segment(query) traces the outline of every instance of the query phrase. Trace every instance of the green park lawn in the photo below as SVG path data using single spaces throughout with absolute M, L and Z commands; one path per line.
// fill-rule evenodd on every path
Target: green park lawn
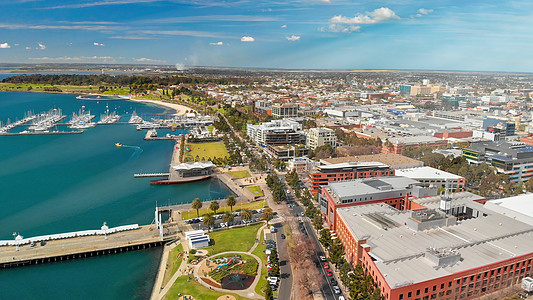
M 267 282 L 266 278 L 268 273 L 266 266 L 267 262 L 267 255 L 265 254 L 266 246 L 267 245 L 263 244 L 264 239 L 264 235 L 262 233 L 260 239 L 260 244 L 256 247 L 252 253 L 260 258 L 262 263 L 262 267 L 259 281 L 255 288 L 255 292 L 259 294 L 264 296 L 264 292 L 261 290 L 266 286 Z
M 264 196 L 264 194 L 260 187 L 258 186 L 247 186 L 249 187 L 245 187 L 249 190 L 256 196 L 259 197 Z
M 167 261 L 168 263 L 168 267 L 165 273 L 163 281 L 163 285 L 164 287 L 179 268 L 183 260 L 183 255 L 178 258 L 177 256 L 179 252 L 183 252 L 183 246 L 180 244 L 174 248 L 170 251 L 169 256 Z
M 230 251 L 240 251 L 245 252 L 249 251 L 255 242 L 256 236 L 258 229 L 264 224 L 260 223 L 255 225 L 247 226 L 236 228 L 232 228 L 228 230 L 222 230 L 214 232 L 209 233 L 209 235 L 214 244 L 211 248 L 207 248 L 210 256 L 212 256 L 218 253 Z
M 193 280 L 187 281 L 189 276 L 182 276 L 177 279 L 168 292 L 165 297 L 165 299 L 172 300 L 178 299 L 178 294 L 185 295 L 192 295 L 196 299 L 216 299 L 223 295 L 229 294 L 235 296 L 239 300 L 245 300 L 245 299 L 235 294 L 216 292 L 218 291 L 211 290 L 205 287 Z
M 249 172 L 246 170 L 242 170 L 240 171 L 233 171 L 226 173 L 229 175 L 233 178 L 246 178 L 251 176 Z
M 205 160 L 216 157 L 220 158 L 227 157 L 228 153 L 225 146 L 223 142 L 210 142 L 206 143 L 191 143 L 184 145 L 186 150 L 188 146 L 191 151 L 184 151 L 184 159 L 186 162 L 195 160 L 197 155 L 200 160 L 204 159 Z

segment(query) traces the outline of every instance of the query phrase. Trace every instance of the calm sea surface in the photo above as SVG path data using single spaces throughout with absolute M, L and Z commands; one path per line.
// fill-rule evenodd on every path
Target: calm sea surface
M 173 141 L 143 141 L 145 131 L 137 131 L 133 125 L 99 125 L 80 134 L 70 135 L 0 136 L 0 239 L 12 239 L 15 231 L 26 237 L 38 235 L 99 228 L 105 221 L 111 227 L 130 224 L 147 224 L 152 223 L 156 202 L 160 205 L 191 202 L 196 196 L 203 200 L 223 198 L 230 194 L 229 190 L 216 180 L 205 181 L 181 185 L 151 186 L 148 179 L 133 179 L 133 174 L 139 172 L 167 172 L 173 145 Z M 149 297 L 157 269 L 161 249 L 148 250 L 67 262 L 0 270 L 0 299 L 145 299 Z M 21 119 L 27 110 L 37 113 L 59 107 L 69 117 L 83 106 L 97 116 L 95 122 L 107 108 L 123 116 L 122 122 L 127 122 L 133 111 L 145 119 L 167 112 L 163 108 L 125 101 L 77 101 L 74 95 L 0 92 L 0 121 Z M 118 142 L 126 145 L 120 149 L 114 145 Z

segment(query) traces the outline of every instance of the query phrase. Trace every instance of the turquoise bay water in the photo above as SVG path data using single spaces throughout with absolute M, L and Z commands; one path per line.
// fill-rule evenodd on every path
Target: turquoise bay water
M 13 239 L 12 233 L 17 232 L 26 237 L 38 235 L 99 228 L 105 220 L 111 227 L 135 223 L 146 224 L 152 223 L 156 202 L 162 205 L 169 203 L 186 203 L 197 197 L 204 200 L 223 198 L 230 194 L 229 190 L 216 180 L 211 180 L 183 185 L 151 186 L 148 179 L 133 178 L 134 172 L 167 172 L 173 145 L 173 141 L 143 141 L 145 131 L 137 131 L 133 125 L 99 125 L 80 134 L 72 135 L 0 136 L 0 239 Z M 30 299 L 144 299 L 149 297 L 158 265 L 160 249 L 148 250 L 61 263 L 25 267 L 0 271 L 0 299 Z M 123 116 L 122 122 L 127 122 L 132 111 L 146 119 L 165 112 L 163 108 L 126 101 L 77 101 L 74 95 L 64 95 L 29 93 L 0 93 L 0 121 L 21 119 L 25 111 L 31 110 L 36 113 L 56 107 L 69 117 L 83 105 L 98 117 L 108 107 Z M 118 142 L 126 145 L 120 149 L 114 145 Z

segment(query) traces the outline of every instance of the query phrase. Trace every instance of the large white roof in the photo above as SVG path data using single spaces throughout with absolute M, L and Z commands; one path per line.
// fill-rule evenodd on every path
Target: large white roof
M 407 177 L 413 179 L 438 179 L 447 180 L 445 179 L 456 180 L 462 178 L 461 176 L 437 169 L 431 167 L 425 166 L 423 167 L 412 168 L 402 169 L 398 169 L 394 172 L 396 176 L 402 176 Z
M 533 193 L 522 194 L 522 195 L 494 200 L 487 201 L 485 207 L 496 212 L 515 218 L 523 222 L 533 225 Z
M 204 161 L 202 162 L 188 162 L 173 166 L 171 167 L 175 170 L 184 170 L 199 169 L 203 169 L 212 167 L 212 168 L 216 167 L 216 165 L 210 161 Z

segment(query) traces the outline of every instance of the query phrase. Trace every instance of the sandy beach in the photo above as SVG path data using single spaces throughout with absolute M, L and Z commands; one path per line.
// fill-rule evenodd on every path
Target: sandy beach
M 166 107 L 172 109 L 176 111 L 173 115 L 175 115 L 179 116 L 184 115 L 186 111 L 191 112 L 191 111 L 195 112 L 194 110 L 186 106 L 174 103 L 170 103 L 157 100 L 151 100 L 137 99 L 129 98 L 129 100 L 137 102 L 145 103 L 149 103 L 157 105 Z

